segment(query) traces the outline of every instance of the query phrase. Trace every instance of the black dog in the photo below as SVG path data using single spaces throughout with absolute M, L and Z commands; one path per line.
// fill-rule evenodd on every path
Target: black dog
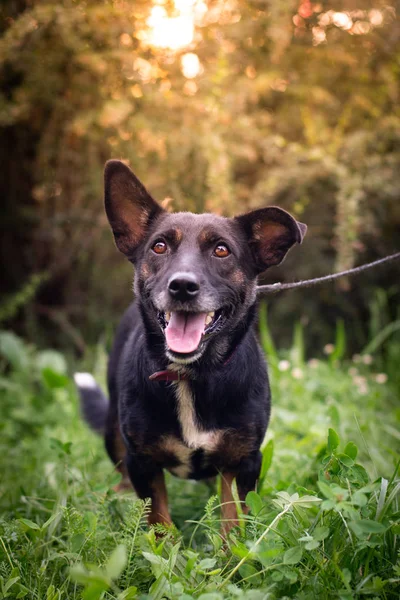
M 235 522 L 236 514 L 231 491 L 232 481 L 235 477 L 241 501 L 255 487 L 261 464 L 260 447 L 268 424 L 270 409 L 270 395 L 266 364 L 254 331 L 257 275 L 271 266 L 279 264 L 293 244 L 302 242 L 307 227 L 279 208 L 269 206 L 231 219 L 210 214 L 166 213 L 152 198 L 128 167 L 119 161 L 109 161 L 105 170 L 105 206 L 118 249 L 135 265 L 135 301 L 126 312 L 118 329 L 108 368 L 109 404 L 89 374 L 76 374 L 76 380 L 81 392 L 84 413 L 91 426 L 104 432 L 107 451 L 124 476 L 129 477 L 140 499 L 150 497 L 152 502 L 149 522 L 171 523 L 163 472 L 164 467 L 179 477 L 199 479 L 222 473 L 223 518 L 226 532 Z

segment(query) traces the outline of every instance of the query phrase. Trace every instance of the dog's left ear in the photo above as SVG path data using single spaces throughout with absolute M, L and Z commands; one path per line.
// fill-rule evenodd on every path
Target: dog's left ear
M 290 248 L 296 243 L 301 244 L 307 230 L 307 226 L 295 220 L 289 213 L 278 207 L 268 207 L 253 211 L 235 218 L 244 231 L 253 254 L 254 265 L 257 273 L 261 273 L 270 267 L 277 265 L 282 262 Z
M 151 223 L 160 215 L 165 212 L 162 208 L 150 195 L 142 184 L 125 164 L 118 160 L 111 160 L 106 163 L 104 175 L 105 195 L 105 207 L 108 219 L 110 223 L 118 249 L 134 262 L 137 250 L 145 240 Z

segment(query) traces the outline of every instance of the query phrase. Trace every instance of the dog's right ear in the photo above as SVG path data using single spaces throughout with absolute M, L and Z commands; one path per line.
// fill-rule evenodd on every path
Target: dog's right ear
M 150 225 L 154 219 L 165 212 L 151 196 L 129 168 L 119 160 L 111 160 L 106 163 L 104 175 L 105 191 L 105 210 L 112 229 L 117 247 L 124 254 L 133 262 L 136 252 L 145 239 Z

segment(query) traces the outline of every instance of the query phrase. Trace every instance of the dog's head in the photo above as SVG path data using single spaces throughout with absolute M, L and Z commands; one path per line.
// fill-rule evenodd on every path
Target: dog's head
M 238 328 L 245 318 L 256 297 L 257 275 L 282 261 L 290 248 L 296 243 L 301 243 L 307 228 L 282 209 L 275 207 L 259 209 L 234 218 L 226 218 L 211 214 L 168 213 L 156 202 L 126 165 L 119 161 L 108 161 L 105 171 L 105 208 L 118 248 L 135 266 L 135 290 L 142 303 L 148 322 L 164 334 L 166 355 L 171 361 L 187 364 L 199 359 L 211 341 L 224 332 L 228 334 Z

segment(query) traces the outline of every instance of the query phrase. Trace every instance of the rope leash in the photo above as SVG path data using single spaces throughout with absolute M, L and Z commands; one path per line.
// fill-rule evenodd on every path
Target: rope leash
M 323 283 L 333 281 L 343 276 L 350 275 L 356 275 L 367 270 L 386 263 L 400 259 L 400 252 L 398 252 L 381 259 L 354 268 L 320 277 L 289 283 L 281 283 L 279 282 L 272 284 L 257 286 L 257 294 L 274 294 L 282 291 L 305 287 L 311 287 Z

